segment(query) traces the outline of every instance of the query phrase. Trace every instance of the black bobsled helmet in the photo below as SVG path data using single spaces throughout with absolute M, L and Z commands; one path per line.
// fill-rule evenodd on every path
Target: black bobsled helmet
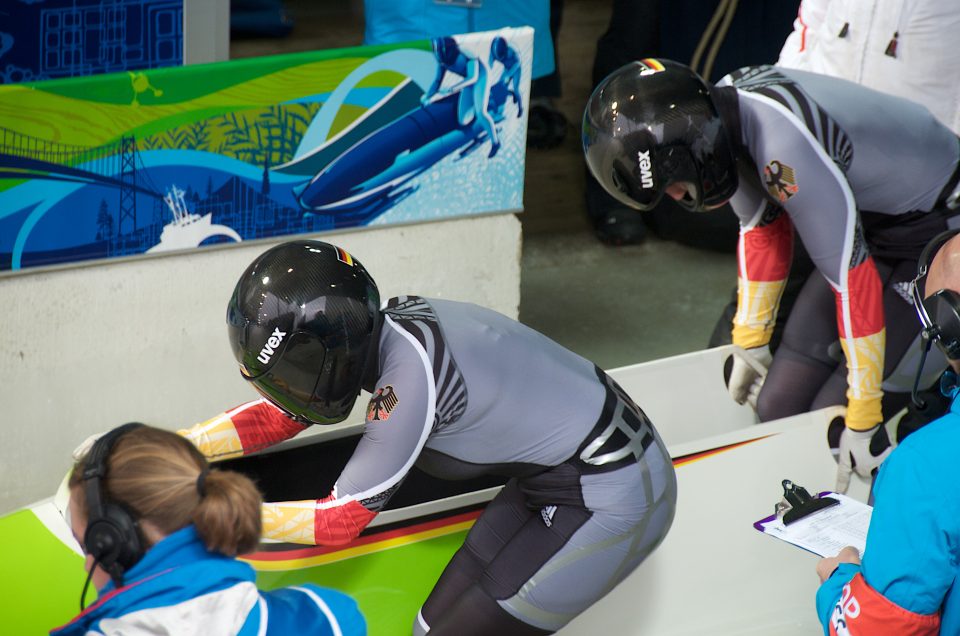
M 733 149 L 706 83 L 687 66 L 669 60 L 645 59 L 627 64 L 606 77 L 595 89 L 585 109 L 583 123 L 583 144 L 586 161 L 593 175 L 610 194 L 626 205 L 641 210 L 653 209 L 671 184 L 685 182 L 693 187 L 679 204 L 695 212 L 725 203 L 737 190 L 738 176 Z
M 229 340 L 242 374 L 267 399 L 304 424 L 334 424 L 348 416 L 359 393 L 366 369 L 374 358 L 380 322 L 379 293 L 374 281 L 361 264 L 343 249 L 320 241 L 301 240 L 284 243 L 268 250 L 254 260 L 239 279 L 228 305 L 227 316 Z

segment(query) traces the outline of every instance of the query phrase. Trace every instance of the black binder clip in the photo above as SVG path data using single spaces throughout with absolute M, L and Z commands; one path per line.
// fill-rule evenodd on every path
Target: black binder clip
M 804 487 L 794 484 L 791 480 L 784 479 L 782 483 L 784 494 L 783 500 L 776 507 L 776 514 L 782 517 L 783 525 L 788 525 L 820 510 L 839 504 L 839 500 L 831 497 L 813 497 Z

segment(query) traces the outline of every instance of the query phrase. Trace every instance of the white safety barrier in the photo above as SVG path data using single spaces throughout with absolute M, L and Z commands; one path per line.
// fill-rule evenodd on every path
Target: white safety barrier
M 756 531 L 752 523 L 773 513 L 773 506 L 782 497 L 781 480 L 788 478 L 812 492 L 832 489 L 837 468 L 825 442 L 825 431 L 834 411 L 827 409 L 753 427 L 770 435 L 678 466 L 678 507 L 673 525 L 662 545 L 622 583 L 559 633 L 563 636 L 583 636 L 600 634 L 673 636 L 738 635 L 816 636 L 823 633 L 815 613 L 814 601 L 818 580 L 815 570 L 818 556 Z M 859 481 L 852 495 L 864 499 L 866 485 Z
M 814 568 L 819 557 L 754 530 L 753 522 L 770 514 L 782 494 L 781 480 L 790 479 L 813 493 L 833 488 L 837 468 L 826 443 L 826 427 L 838 410 L 831 408 L 759 425 L 751 408 L 734 404 L 723 384 L 722 367 L 733 347 L 721 347 L 608 371 L 652 419 L 677 463 L 678 501 L 676 517 L 666 540 L 644 564 L 599 602 L 559 633 L 566 636 L 603 634 L 677 636 L 764 634 L 815 636 L 821 632 L 813 606 L 818 581 Z M 488 500 L 499 490 L 493 488 L 381 513 L 372 525 L 380 525 Z M 53 533 L 77 552 L 77 547 L 58 510 L 66 507 L 66 493 L 63 487 L 56 497 L 31 507 Z M 359 410 L 348 424 L 314 428 L 300 437 L 277 446 L 275 450 L 327 441 L 360 432 Z M 865 501 L 870 485 L 855 478 L 849 495 Z

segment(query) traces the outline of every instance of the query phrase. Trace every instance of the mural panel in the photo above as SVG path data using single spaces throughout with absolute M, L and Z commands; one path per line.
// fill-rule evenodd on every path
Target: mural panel
M 197 248 L 212 244 L 373 225 L 414 222 L 521 208 L 533 30 L 522 28 L 447 37 L 399 45 L 332 50 L 212 64 L 0 86 L 0 271 L 94 259 Z

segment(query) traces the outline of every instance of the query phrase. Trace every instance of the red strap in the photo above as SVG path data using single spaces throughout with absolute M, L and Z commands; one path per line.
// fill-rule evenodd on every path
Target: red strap
M 897 605 L 869 586 L 863 578 L 861 573 L 857 573 L 854 577 L 843 589 L 841 597 L 834 609 L 830 619 L 830 636 L 875 636 L 879 634 L 895 634 L 899 636 L 934 636 L 940 633 L 940 614 L 924 615 L 912 612 Z

